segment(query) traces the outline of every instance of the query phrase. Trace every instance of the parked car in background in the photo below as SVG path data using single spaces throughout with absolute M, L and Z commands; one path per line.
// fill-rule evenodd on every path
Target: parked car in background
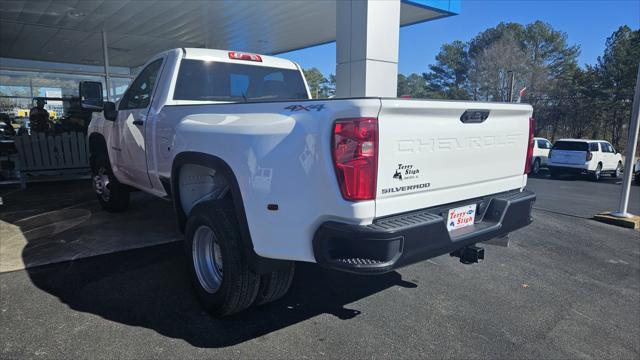
M 603 174 L 608 174 L 615 178 L 619 178 L 622 172 L 623 167 L 621 154 L 616 151 L 609 142 L 602 140 L 568 139 L 561 139 L 556 142 L 549 153 L 548 161 L 547 165 L 553 178 L 556 178 L 564 174 L 571 174 L 588 175 L 594 181 L 598 181 Z
M 534 146 L 532 160 L 532 168 L 531 172 L 533 175 L 537 175 L 542 167 L 547 167 L 548 156 L 549 152 L 552 147 L 552 143 L 545 138 L 536 137 L 534 140 Z

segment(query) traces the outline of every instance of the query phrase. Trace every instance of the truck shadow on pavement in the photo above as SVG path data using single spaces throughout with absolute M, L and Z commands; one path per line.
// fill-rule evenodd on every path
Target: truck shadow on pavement
M 416 288 L 416 284 L 402 280 L 400 274 L 395 272 L 373 277 L 353 275 L 323 269 L 313 264 L 298 263 L 294 280 L 290 291 L 284 298 L 272 304 L 250 309 L 240 314 L 222 319 L 215 319 L 203 311 L 192 291 L 188 276 L 181 241 L 157 246 L 32 268 L 27 270 L 32 281 L 38 288 L 55 296 L 74 310 L 94 314 L 106 319 L 128 325 L 148 328 L 168 337 L 182 339 L 196 347 L 223 347 L 235 345 L 267 334 L 322 314 L 331 314 L 343 320 L 354 318 L 360 314 L 359 310 L 345 307 L 348 304 L 394 286 Z

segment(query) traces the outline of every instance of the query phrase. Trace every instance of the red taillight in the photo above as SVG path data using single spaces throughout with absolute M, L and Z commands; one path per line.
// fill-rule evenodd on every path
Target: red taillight
M 527 153 L 525 163 L 524 174 L 529 174 L 531 170 L 531 165 L 533 153 L 534 145 L 534 139 L 533 141 L 534 136 L 535 120 L 531 117 L 529 120 L 529 133 Z
M 375 199 L 377 172 L 378 129 L 377 118 L 354 118 L 337 120 L 334 125 L 332 143 L 334 167 L 343 198 L 350 201 Z
M 591 151 L 587 151 L 586 156 L 586 161 L 591 161 L 593 157 L 593 153 L 592 155 Z
M 243 60 L 251 61 L 262 62 L 262 59 L 260 55 L 248 53 L 238 52 L 233 52 L 233 51 L 228 53 L 230 59 Z

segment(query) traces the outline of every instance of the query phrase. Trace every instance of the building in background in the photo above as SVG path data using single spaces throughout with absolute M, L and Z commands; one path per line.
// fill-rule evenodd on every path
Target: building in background
M 83 80 L 101 81 L 108 100 L 118 100 L 137 71 L 150 56 L 171 48 L 198 47 L 226 49 L 268 54 L 276 54 L 336 41 L 336 96 L 396 96 L 399 27 L 455 15 L 460 11 L 460 0 L 403 0 L 287 1 L 185 1 L 171 0 L 139 1 L 130 0 L 116 1 L 95 0 L 74 2 L 25 0 L 3 3 L 0 15 L 0 111 L 21 114 L 20 109 L 30 109 L 34 97 L 46 95 L 41 90 L 59 89 L 61 97 L 77 96 L 79 82 Z

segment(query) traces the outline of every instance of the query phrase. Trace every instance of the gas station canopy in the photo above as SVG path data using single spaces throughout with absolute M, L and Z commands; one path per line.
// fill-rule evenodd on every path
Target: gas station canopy
M 20 1 L 0 1 L 0 57 L 94 65 L 103 64 L 102 44 L 103 29 L 108 36 L 109 65 L 133 67 L 140 65 L 154 54 L 170 48 L 183 47 L 201 47 L 238 50 L 269 54 L 275 54 L 335 41 L 337 37 L 336 24 L 336 9 L 340 8 L 335 0 L 297 1 L 231 1 L 123 0 L 82 1 L 78 0 L 24 0 Z M 403 0 L 400 4 L 400 26 L 407 25 L 453 15 L 459 12 L 460 0 Z

